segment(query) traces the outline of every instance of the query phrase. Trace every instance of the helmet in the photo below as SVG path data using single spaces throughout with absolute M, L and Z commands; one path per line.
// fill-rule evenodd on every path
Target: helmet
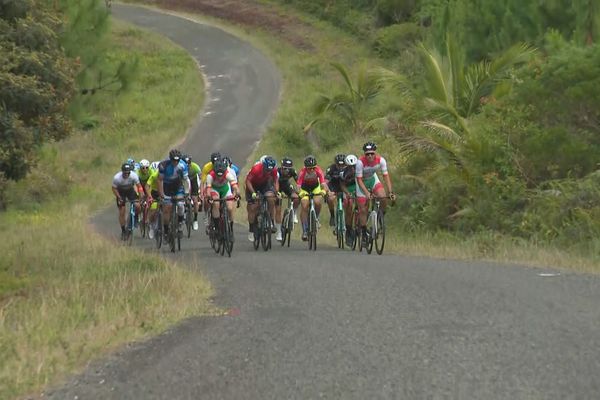
M 353 166 L 357 164 L 358 159 L 356 155 L 350 154 L 348 155 L 347 155 L 344 161 L 346 165 L 351 166 Z
M 344 154 L 337 154 L 335 157 L 335 163 L 339 165 L 343 165 L 345 162 L 346 155 Z
M 131 157 L 129 157 L 126 162 L 128 164 L 132 167 L 133 170 L 135 164 L 135 160 Z
M 262 155 L 259 160 L 260 164 L 261 163 L 269 156 L 267 155 Z
M 263 168 L 267 170 L 267 171 L 271 171 L 275 168 L 276 164 L 276 160 L 272 157 L 270 156 L 266 156 L 262 162 Z
M 216 161 L 213 168 L 215 172 L 218 176 L 221 176 L 225 174 L 227 170 L 227 164 L 221 159 L 220 159 Z
M 150 162 L 146 159 L 142 159 L 140 162 L 140 167 L 144 167 L 146 168 L 150 167 Z
M 176 149 L 172 149 L 169 153 L 169 159 L 172 161 L 181 159 L 181 153 L 180 151 Z
M 232 165 L 232 161 L 230 157 L 228 156 L 223 156 L 223 160 L 227 166 L 231 166 Z
M 363 146 L 363 151 L 366 152 L 371 152 L 376 150 L 377 149 L 377 145 L 373 142 L 371 141 L 367 141 Z
M 316 158 L 314 156 L 310 155 L 304 159 L 304 166 L 307 167 L 315 167 L 317 164 Z
M 221 159 L 221 155 L 220 152 L 213 152 L 210 156 L 210 161 L 214 163 L 220 159 Z
M 289 158 L 287 157 L 283 157 L 281 161 L 281 167 L 284 168 L 292 168 L 293 166 L 293 161 Z
M 192 160 L 191 156 L 186 154 L 187 155 L 183 155 L 182 158 L 185 162 L 189 164 Z
M 121 171 L 124 173 L 130 173 L 132 170 L 132 168 L 130 164 L 128 163 L 124 163 L 123 165 L 122 163 Z
M 159 168 L 159 162 L 157 161 L 153 162 L 152 162 L 150 166 L 150 169 L 154 170 L 158 170 Z

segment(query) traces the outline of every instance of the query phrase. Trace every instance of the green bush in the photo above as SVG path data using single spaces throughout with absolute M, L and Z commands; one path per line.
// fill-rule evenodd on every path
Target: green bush
M 413 14 L 417 11 L 419 0 L 378 0 L 375 8 L 377 14 L 378 22 L 383 25 L 387 25 L 401 23 L 409 20 Z
M 418 41 L 422 39 L 423 35 L 422 28 L 414 23 L 408 22 L 406 23 L 397 24 L 382 28 L 377 30 L 373 44 L 374 49 L 381 57 L 389 58 L 397 56 L 414 45 Z

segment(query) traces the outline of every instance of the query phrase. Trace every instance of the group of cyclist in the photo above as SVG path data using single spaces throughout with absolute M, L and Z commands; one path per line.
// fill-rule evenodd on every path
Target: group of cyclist
M 378 154 L 376 143 L 369 141 L 363 145 L 363 155 L 359 157 L 353 154 L 337 154 L 332 164 L 323 171 L 314 155 L 304 157 L 302 169 L 296 171 L 293 160 L 284 156 L 279 163 L 272 156 L 264 155 L 251 167 L 244 179 L 249 229 L 248 239 L 254 242 L 257 228 L 256 218 L 258 211 L 260 195 L 267 199 L 277 241 L 282 241 L 281 223 L 282 219 L 282 195 L 290 198 L 295 209 L 300 208 L 300 220 L 302 228 L 302 240 L 307 241 L 309 197 L 313 198 L 316 214 L 320 214 L 323 198 L 327 201 L 330 214 L 329 226 L 335 226 L 334 214 L 338 196 L 342 195 L 346 219 L 347 242 L 354 241 L 351 218 L 353 204 L 351 199 L 356 199 L 363 239 L 369 234 L 366 228 L 368 200 L 374 196 L 380 198 L 384 211 L 387 198 L 395 200 L 386 160 Z M 112 189 L 116 199 L 122 233 L 126 235 L 126 201 L 134 203 L 136 215 L 140 215 L 140 198 L 150 205 L 148 216 L 150 223 L 149 237 L 153 239 L 155 232 L 155 215 L 158 208 L 157 199 L 163 204 L 163 221 L 169 221 L 173 204 L 175 204 L 181 233 L 184 216 L 184 201 L 190 201 L 193 205 L 193 229 L 198 231 L 198 213 L 203 209 L 207 215 L 205 222 L 208 227 L 208 218 L 219 219 L 221 203 L 226 204 L 230 219 L 233 224 L 235 206 L 233 201 L 220 202 L 220 200 L 240 198 L 239 178 L 240 171 L 230 158 L 217 152 L 212 153 L 209 160 L 202 168 L 188 155 L 183 155 L 178 149 L 173 149 L 166 160 L 151 162 L 144 158 L 138 164 L 131 158 L 121 165 L 121 170 L 113 178 Z M 165 224 L 162 231 L 167 235 L 169 226 Z M 379 178 L 379 173 L 383 179 L 383 184 Z

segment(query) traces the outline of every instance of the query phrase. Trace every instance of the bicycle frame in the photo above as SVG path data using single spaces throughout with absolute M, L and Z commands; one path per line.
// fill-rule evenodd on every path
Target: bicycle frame
M 287 240 L 287 245 L 289 248 L 291 239 L 291 234 L 294 228 L 294 222 L 295 212 L 293 204 L 293 200 L 292 197 L 287 197 L 288 203 L 283 216 L 281 227 L 282 234 L 282 238 L 281 245 L 284 246 Z

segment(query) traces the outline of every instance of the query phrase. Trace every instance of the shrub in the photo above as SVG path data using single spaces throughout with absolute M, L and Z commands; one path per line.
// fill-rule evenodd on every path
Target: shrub
M 414 23 L 407 23 L 397 24 L 382 28 L 377 30 L 373 44 L 374 49 L 381 57 L 390 58 L 397 56 L 414 45 L 415 42 L 421 40 L 423 33 L 421 27 Z
M 378 0 L 376 6 L 376 10 L 378 21 L 381 25 L 386 25 L 395 24 L 408 21 L 418 8 L 418 0 Z

